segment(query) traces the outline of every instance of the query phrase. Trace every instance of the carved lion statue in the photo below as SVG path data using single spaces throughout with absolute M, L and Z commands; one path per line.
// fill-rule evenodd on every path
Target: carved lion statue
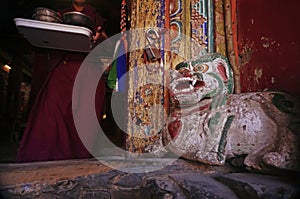
M 226 58 L 220 55 L 215 54 L 201 57 L 197 59 L 180 63 L 176 67 L 176 71 L 172 72 L 171 76 L 170 87 L 172 111 L 168 120 L 162 131 L 163 144 L 170 151 L 184 158 L 205 163 L 212 165 L 224 165 L 226 159 L 244 156 L 243 163 L 248 169 L 255 170 L 272 170 L 272 168 L 293 170 L 297 170 L 298 164 L 298 145 L 299 123 L 297 101 L 285 93 L 273 91 L 267 92 L 255 92 L 249 93 L 233 94 L 233 75 L 229 64 Z

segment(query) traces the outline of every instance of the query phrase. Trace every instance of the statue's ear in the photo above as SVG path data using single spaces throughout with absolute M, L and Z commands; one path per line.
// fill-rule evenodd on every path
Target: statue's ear
M 230 71 L 229 69 L 230 67 L 226 60 L 221 57 L 219 57 L 213 60 L 213 64 L 215 68 L 215 70 L 224 82 L 228 82 L 228 81 L 230 77 Z
M 228 71 L 226 68 L 229 68 L 225 65 L 227 64 L 222 61 L 218 61 L 216 64 L 217 71 L 218 71 L 221 77 L 224 82 L 227 82 L 229 77 L 227 76 L 229 76 Z
M 233 92 L 233 73 L 229 63 L 226 57 L 220 56 L 213 60 L 213 64 L 215 68 L 215 70 L 218 74 L 224 83 L 230 94 L 231 93 Z

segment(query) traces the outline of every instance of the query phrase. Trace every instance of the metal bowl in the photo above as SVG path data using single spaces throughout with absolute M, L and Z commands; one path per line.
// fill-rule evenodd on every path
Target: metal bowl
M 64 23 L 67 24 L 72 25 L 85 27 L 91 30 L 95 29 L 94 28 L 94 23 L 92 19 L 88 16 L 82 13 L 74 11 L 70 12 L 67 12 L 63 14 L 62 18 Z
M 43 7 L 39 7 L 35 9 L 34 12 L 35 14 L 40 15 L 52 16 L 53 17 L 60 18 L 60 17 L 59 13 L 51 9 Z
M 60 19 L 60 18 L 48 15 L 40 14 L 33 14 L 33 19 L 41 21 L 51 22 L 58 23 L 62 23 L 62 19 Z
M 42 21 L 53 22 L 62 23 L 62 20 L 59 14 L 55 11 L 51 9 L 43 7 L 39 7 L 34 10 L 33 19 L 34 19 Z

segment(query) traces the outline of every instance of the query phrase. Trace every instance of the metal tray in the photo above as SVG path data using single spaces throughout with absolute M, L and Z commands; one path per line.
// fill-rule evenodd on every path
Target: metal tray
M 22 35 L 33 45 L 39 47 L 56 49 L 69 51 L 84 52 L 90 52 L 92 48 L 92 32 L 88 28 L 71 25 L 57 23 L 34 20 L 28 19 L 19 18 L 15 18 L 14 21 L 19 32 Z

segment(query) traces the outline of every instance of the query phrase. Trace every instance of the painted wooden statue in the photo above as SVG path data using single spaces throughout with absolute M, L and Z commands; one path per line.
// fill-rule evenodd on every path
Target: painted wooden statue
M 246 156 L 243 163 L 247 168 L 257 170 L 268 170 L 275 168 L 293 170 L 297 169 L 298 151 L 297 147 L 299 128 L 295 128 L 299 122 L 296 101 L 286 94 L 279 92 L 260 92 L 233 94 L 233 74 L 227 59 L 220 55 L 213 54 L 201 57 L 195 60 L 183 62 L 177 65 L 176 71 L 172 72 L 170 85 L 171 101 L 171 105 L 175 107 L 170 116 L 167 124 L 162 131 L 163 143 L 167 149 L 180 156 L 187 159 L 215 165 L 223 165 L 226 159 L 236 157 Z

